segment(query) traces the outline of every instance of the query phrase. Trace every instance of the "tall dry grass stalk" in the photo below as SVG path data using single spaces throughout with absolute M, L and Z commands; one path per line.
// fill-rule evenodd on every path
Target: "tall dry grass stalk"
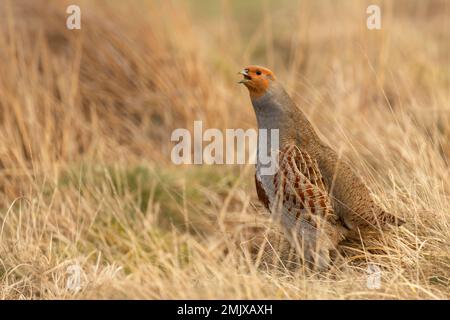
M 303 1 L 252 2 L 248 1 L 197 2 L 135 1 L 82 1 L 82 30 L 70 31 L 65 28 L 66 8 L 71 1 L 4 1 L 0 2 L 0 247 L 0 297 L 5 299 L 100 298 L 182 298 L 367 299 L 441 299 L 450 297 L 450 201 L 449 6 L 447 1 L 382 1 L 382 31 L 368 31 L 365 26 L 367 2 Z M 176 127 L 192 128 L 193 120 L 203 120 L 206 127 L 252 128 L 256 124 L 245 89 L 237 87 L 235 73 L 248 63 L 268 64 L 329 143 L 348 157 L 366 178 L 379 204 L 407 220 L 407 224 L 377 238 L 348 242 L 341 246 L 346 260 L 325 273 L 315 274 L 306 270 L 255 199 L 252 166 L 175 166 L 170 163 L 170 134 Z M 82 288 L 78 293 L 66 288 L 68 266 L 79 265 L 82 269 Z M 366 285 L 368 263 L 378 264 L 382 271 L 381 289 L 371 290 Z

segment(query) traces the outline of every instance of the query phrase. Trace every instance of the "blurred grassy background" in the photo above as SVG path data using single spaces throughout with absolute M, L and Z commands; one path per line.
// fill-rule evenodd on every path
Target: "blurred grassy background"
M 450 205 L 449 2 L 444 0 L 422 1 L 377 1 L 382 11 L 382 30 L 366 30 L 366 7 L 374 1 L 144 1 L 76 1 L 82 12 L 82 30 L 66 30 L 66 7 L 74 1 L 1 1 L 0 7 L 0 294 L 1 298 L 310 298 L 406 298 L 449 299 L 450 235 Z M 326 140 L 349 158 L 367 180 L 379 204 L 408 220 L 406 226 L 377 240 L 344 244 L 345 262 L 324 274 L 312 275 L 306 272 L 256 199 L 253 183 L 253 166 L 173 166 L 170 161 L 170 133 L 177 128 L 192 128 L 194 120 L 203 120 L 205 128 L 255 128 L 255 119 L 245 88 L 238 86 L 236 73 L 249 63 L 269 66 Z M 76 263 L 84 269 L 82 290 L 76 293 L 66 288 L 67 267 Z M 383 271 L 382 289 L 370 290 L 365 286 L 367 262 L 379 264 Z

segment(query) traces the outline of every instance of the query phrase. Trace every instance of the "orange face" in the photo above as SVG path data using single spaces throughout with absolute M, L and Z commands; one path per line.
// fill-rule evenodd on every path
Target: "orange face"
M 251 98 L 254 99 L 263 96 L 269 88 L 271 82 L 276 80 L 275 76 L 272 71 L 266 68 L 259 66 L 249 66 L 238 73 L 241 74 L 245 77 L 238 83 L 244 84 L 248 89 L 250 93 Z

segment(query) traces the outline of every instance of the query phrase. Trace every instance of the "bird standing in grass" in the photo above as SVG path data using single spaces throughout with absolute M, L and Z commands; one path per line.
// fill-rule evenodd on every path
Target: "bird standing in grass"
M 263 174 L 258 150 L 255 180 L 258 197 L 275 218 L 280 221 L 288 240 L 301 250 L 304 260 L 318 270 L 328 269 L 331 262 L 330 253 L 335 250 L 339 242 L 347 236 L 349 232 L 358 231 L 362 233 L 371 228 L 381 228 L 388 225 L 399 225 L 404 222 L 379 207 L 373 200 L 368 189 L 362 180 L 345 160 L 341 159 L 334 150 L 321 141 L 303 112 L 293 102 L 270 69 L 259 66 L 248 66 L 239 73 L 244 76 L 240 82 L 248 88 L 255 113 L 259 129 L 279 129 L 279 149 L 270 152 L 277 152 L 278 170 L 273 174 Z M 268 139 L 268 150 L 275 144 Z

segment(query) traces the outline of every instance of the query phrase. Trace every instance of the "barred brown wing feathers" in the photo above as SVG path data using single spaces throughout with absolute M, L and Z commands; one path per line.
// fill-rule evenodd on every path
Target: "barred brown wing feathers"
M 282 192 L 283 207 L 290 213 L 295 215 L 297 219 L 303 219 L 314 224 L 315 218 L 324 218 L 333 224 L 337 223 L 337 217 L 334 212 L 320 172 L 316 161 L 312 159 L 308 153 L 301 150 L 295 145 L 290 145 L 280 150 L 279 159 L 279 172 L 274 176 L 275 192 Z

